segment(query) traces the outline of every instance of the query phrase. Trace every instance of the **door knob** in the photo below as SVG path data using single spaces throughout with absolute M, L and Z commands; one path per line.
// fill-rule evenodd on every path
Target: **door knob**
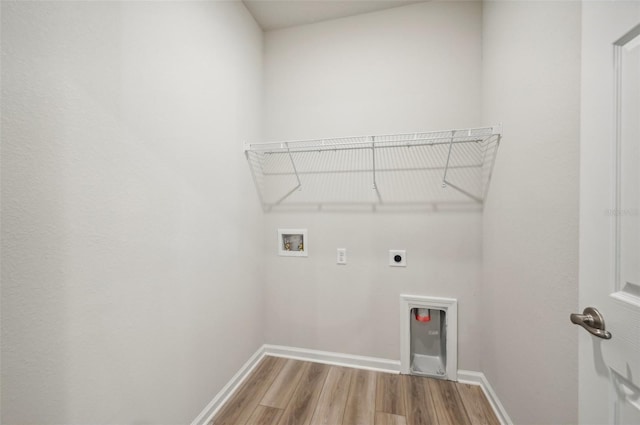
M 598 310 L 592 307 L 586 307 L 582 314 L 572 313 L 570 317 L 571 322 L 581 326 L 593 335 L 603 339 L 611 339 L 612 337 L 611 333 L 605 330 L 604 319 Z

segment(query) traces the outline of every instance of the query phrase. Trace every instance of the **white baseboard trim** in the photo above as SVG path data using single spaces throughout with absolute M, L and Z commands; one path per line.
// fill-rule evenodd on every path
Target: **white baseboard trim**
M 462 370 L 458 370 L 458 382 L 480 386 L 491 405 L 498 419 L 502 425 L 513 425 L 513 423 L 499 399 L 497 395 L 484 374 L 480 372 Z
M 390 373 L 400 373 L 400 361 L 339 353 L 285 346 L 269 345 L 265 344 L 258 349 L 194 420 L 191 425 L 206 425 L 240 386 L 262 358 L 266 355 L 354 368 Z M 495 413 L 502 425 L 514 425 L 484 374 L 480 372 L 458 370 L 457 375 L 459 382 L 480 386 L 491 405 Z
M 269 355 L 273 356 L 333 365 L 391 373 L 399 373 L 400 369 L 400 361 L 355 355 L 315 350 L 284 346 L 269 345 L 264 346 L 265 355 Z
M 218 393 L 196 418 L 191 425 L 205 425 L 210 421 L 220 408 L 231 396 L 236 391 L 251 372 L 260 361 L 265 356 L 264 345 L 259 348 L 230 380 Z

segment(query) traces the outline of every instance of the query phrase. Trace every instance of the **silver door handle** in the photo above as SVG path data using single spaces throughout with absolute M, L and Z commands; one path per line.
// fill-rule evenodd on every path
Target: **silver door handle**
M 606 331 L 603 317 L 598 310 L 592 307 L 588 307 L 584 309 L 583 314 L 578 314 L 574 313 L 570 315 L 571 322 L 581 326 L 593 335 L 603 339 L 611 339 L 612 335 L 610 332 Z

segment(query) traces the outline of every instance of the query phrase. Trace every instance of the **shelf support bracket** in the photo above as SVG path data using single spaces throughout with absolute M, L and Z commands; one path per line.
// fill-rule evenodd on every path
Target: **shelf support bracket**
M 375 149 L 375 136 L 371 136 L 372 162 L 373 179 L 373 183 L 372 188 L 375 190 L 379 203 L 383 204 L 382 203 L 382 199 L 379 191 L 377 186 L 376 177 L 376 170 Z
M 478 197 L 473 195 L 467 191 L 447 181 L 447 173 L 449 168 L 451 155 L 455 137 L 455 130 L 452 130 L 451 134 L 451 138 L 449 144 L 448 154 L 443 177 L 442 186 L 444 189 L 448 186 L 454 189 L 477 202 L 481 204 L 484 203 L 482 199 Z
M 490 184 L 497 155 L 497 151 L 499 147 L 501 139 L 501 134 L 497 132 L 496 136 L 495 146 L 493 149 L 492 155 L 491 162 L 488 175 L 483 192 L 483 197 L 487 196 L 488 189 Z M 489 140 L 487 143 L 490 144 Z M 484 164 L 484 157 L 483 162 Z
M 454 189 L 470 198 L 480 204 L 482 205 L 483 201 L 482 199 L 478 197 L 473 195 L 459 187 L 447 181 L 447 185 Z
M 450 161 L 453 143 L 454 141 L 454 135 L 455 131 L 452 131 L 448 152 L 443 178 L 442 185 L 443 188 L 446 188 L 448 183 L 446 179 Z
M 288 192 L 282 197 L 275 202 L 274 205 L 278 205 L 290 196 L 296 191 L 302 189 L 300 178 L 294 161 L 288 143 L 284 143 L 289 158 L 295 175 L 297 181 L 297 185 Z
M 297 169 L 290 150 L 289 145 L 287 142 L 286 146 L 287 152 L 297 181 L 297 185 L 295 189 L 297 189 L 301 190 L 301 183 Z

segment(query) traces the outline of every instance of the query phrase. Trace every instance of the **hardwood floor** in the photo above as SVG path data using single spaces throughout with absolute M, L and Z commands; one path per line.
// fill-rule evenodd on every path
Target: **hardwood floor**
M 266 356 L 232 397 L 218 412 L 208 425 L 433 425 L 500 425 L 498 420 L 480 388 L 476 386 L 414 376 L 383 373 Z

